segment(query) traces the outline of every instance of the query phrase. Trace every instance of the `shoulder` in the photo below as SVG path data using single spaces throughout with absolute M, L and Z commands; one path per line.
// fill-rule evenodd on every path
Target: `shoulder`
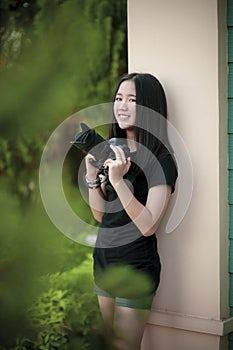
M 175 159 L 174 155 L 170 153 L 167 149 L 165 149 L 160 152 L 158 156 L 154 156 L 152 160 L 148 166 L 149 172 L 148 170 L 149 176 L 149 187 L 150 187 L 161 184 L 166 184 L 171 186 L 172 188 L 172 192 L 174 192 L 175 188 L 175 183 L 178 175 L 176 162 Z
M 159 154 L 157 158 L 155 156 L 155 160 L 156 158 L 158 162 L 165 171 L 175 171 L 177 174 L 177 165 L 176 163 L 174 154 L 171 154 L 168 150 L 164 150 Z

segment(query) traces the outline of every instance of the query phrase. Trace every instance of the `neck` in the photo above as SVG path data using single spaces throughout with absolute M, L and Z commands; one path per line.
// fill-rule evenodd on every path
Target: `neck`
M 131 152 L 136 151 L 137 148 L 135 140 L 135 135 L 134 131 L 127 131 L 127 144 Z

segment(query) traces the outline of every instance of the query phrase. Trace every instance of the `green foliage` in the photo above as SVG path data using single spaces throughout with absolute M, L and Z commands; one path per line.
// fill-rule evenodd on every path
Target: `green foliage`
M 49 290 L 48 292 L 43 294 L 37 301 L 34 306 L 32 318 L 35 323 L 38 330 L 37 336 L 36 340 L 30 342 L 34 344 L 34 348 L 42 349 L 46 349 L 57 348 L 66 349 L 67 339 L 64 325 L 65 315 L 66 310 L 68 305 L 68 301 L 65 297 L 66 292 L 59 290 Z
M 0 349 L 30 349 L 34 350 L 67 349 L 72 349 L 70 342 L 77 344 L 77 342 L 83 346 L 79 349 L 89 349 L 90 342 L 93 333 L 93 329 L 96 327 L 100 320 L 99 312 L 96 298 L 93 293 L 92 288 L 92 272 L 91 267 L 92 263 L 90 255 L 81 265 L 77 267 L 62 273 L 58 273 L 45 276 L 41 279 L 46 280 L 47 288 L 34 302 L 28 313 L 33 331 L 30 336 L 24 337 L 16 340 L 12 347 L 5 347 Z
M 13 172 L 12 171 L 11 166 L 10 168 L 12 157 L 12 153 L 10 150 L 9 141 L 5 139 L 1 139 L 0 142 L 0 171 L 1 173 L 5 172 L 7 176 L 9 176 L 11 177 Z
M 128 266 L 115 266 L 110 268 L 109 268 L 105 274 L 101 273 L 99 277 L 99 283 L 101 287 L 105 290 L 109 291 L 111 294 L 116 295 L 123 298 L 138 298 L 142 296 L 150 294 L 151 288 L 152 287 L 151 282 L 147 276 L 143 274 Z
M 101 102 L 107 102 L 112 100 L 112 94 L 118 75 L 127 70 L 125 56 L 126 28 L 126 14 L 120 18 L 117 8 L 126 8 L 126 1 L 89 1 L 66 0 L 62 2 L 45 0 L 41 0 L 37 2 L 40 10 L 34 16 L 30 27 L 23 28 L 14 21 L 10 21 L 9 26 L 5 28 L 5 33 L 2 37 L 1 46 L 1 57 L 5 64 L 2 74 L 0 86 L 2 101 L 0 112 L 1 122 L 5 121 L 14 123 L 14 135 L 19 133 L 34 134 L 54 126 L 60 118 L 71 114 L 77 110 Z M 9 133 L 12 128 L 12 124 L 9 130 L 5 124 L 5 132 Z
M 99 313 L 95 296 L 92 291 L 92 267 L 91 248 L 78 245 L 62 235 L 52 224 L 43 209 L 39 194 L 38 183 L 38 169 L 45 142 L 54 128 L 67 117 L 77 111 L 95 104 L 111 101 L 114 87 L 119 76 L 127 71 L 126 54 L 126 0 L 101 1 L 89 0 L 33 0 L 26 1 L 12 0 L 1 0 L 0 5 L 0 91 L 1 98 L 0 111 L 0 185 L 1 195 L 0 199 L 1 213 L 0 258 L 0 350 L 92 349 L 95 336 L 95 328 L 99 321 Z M 75 200 L 72 174 L 64 185 L 74 207 Z M 90 213 L 77 192 L 77 203 L 85 221 Z M 65 173 L 78 170 L 69 169 L 65 161 Z M 100 343 L 95 349 L 102 348 Z M 111 345 L 106 345 L 106 349 L 110 349 Z
M 31 310 L 32 320 L 36 327 L 37 331 L 37 335 L 36 339 L 30 339 L 34 349 L 70 349 L 69 339 L 77 341 L 82 343 L 82 349 L 88 349 L 90 338 L 94 328 L 99 321 L 99 312 L 96 298 L 93 293 L 92 288 L 92 271 L 91 267 L 92 263 L 90 255 L 81 265 L 65 272 L 51 275 L 46 278 L 49 290 L 45 292 L 39 297 Z
M 5 219 L 0 238 L 0 249 L 1 253 L 0 268 L 1 281 L 0 286 L 0 305 L 1 309 L 0 322 L 0 343 L 4 349 L 68 349 L 69 338 L 77 339 L 84 344 L 82 349 L 86 349 L 93 329 L 97 323 L 99 316 L 96 298 L 93 293 L 93 286 L 91 248 L 80 246 L 61 235 L 59 235 L 53 227 L 46 224 L 46 218 L 36 212 L 36 218 L 31 212 L 24 216 L 25 222 L 21 222 L 18 205 L 12 197 L 4 194 L 4 209 L 3 214 Z M 36 219 L 37 225 L 29 231 Z
M 119 75 L 127 71 L 126 56 L 126 0 L 115 1 L 71 0 L 61 1 L 39 0 L 25 3 L 20 1 L 2 1 L 0 7 L 4 14 L 4 19 L 0 24 L 0 92 L 1 96 L 0 117 L 1 138 L 0 143 L 0 173 L 16 181 L 13 187 L 21 196 L 29 198 L 34 195 L 34 191 L 37 184 L 35 176 L 44 143 L 49 134 L 61 121 L 78 110 L 95 104 L 111 101 L 115 85 Z
M 38 175 L 37 171 L 39 166 L 40 158 L 43 148 L 43 141 L 42 137 L 33 137 L 19 137 L 13 141 L 4 138 L 0 138 L 0 174 L 5 175 L 8 179 L 11 186 L 13 192 L 18 194 L 22 199 L 38 199 L 38 193 L 35 191 L 39 189 L 37 189 Z

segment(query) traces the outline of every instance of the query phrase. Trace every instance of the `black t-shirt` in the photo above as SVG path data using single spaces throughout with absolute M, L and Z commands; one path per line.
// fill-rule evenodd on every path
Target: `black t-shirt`
M 155 290 L 159 282 L 160 266 L 160 262 L 157 250 L 157 243 L 155 234 L 148 237 L 143 236 L 134 223 L 133 223 L 124 209 L 111 184 L 107 181 L 106 186 L 106 198 L 105 213 L 101 222 L 94 252 L 94 275 L 96 276 L 97 271 L 104 270 L 113 264 L 126 264 L 131 266 L 138 270 L 148 273 L 152 278 L 154 282 Z M 171 192 L 174 192 L 177 175 L 177 171 L 176 164 L 171 154 L 166 149 L 156 158 L 153 156 L 144 168 L 135 175 L 134 172 L 134 163 L 138 164 L 136 152 L 130 154 L 132 167 L 124 178 L 137 200 L 144 205 L 146 204 L 149 189 L 154 186 L 165 184 L 171 186 Z

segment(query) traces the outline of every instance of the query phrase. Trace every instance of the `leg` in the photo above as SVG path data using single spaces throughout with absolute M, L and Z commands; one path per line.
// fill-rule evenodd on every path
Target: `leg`
M 117 345 L 119 350 L 140 350 L 141 343 L 145 327 L 150 311 L 148 310 L 142 310 L 125 307 L 121 306 L 117 306 L 115 310 L 114 327 L 118 335 Z
M 113 322 L 114 318 L 115 302 L 115 298 L 105 296 L 101 295 L 98 295 L 98 300 L 100 309 L 102 316 L 103 324 L 101 325 L 99 337 L 99 346 L 104 349 L 112 349 L 112 345 L 114 342 L 114 337 Z
M 114 316 L 115 300 L 114 298 L 98 295 L 98 300 L 102 316 L 104 324 L 108 329 L 112 329 L 113 325 Z

